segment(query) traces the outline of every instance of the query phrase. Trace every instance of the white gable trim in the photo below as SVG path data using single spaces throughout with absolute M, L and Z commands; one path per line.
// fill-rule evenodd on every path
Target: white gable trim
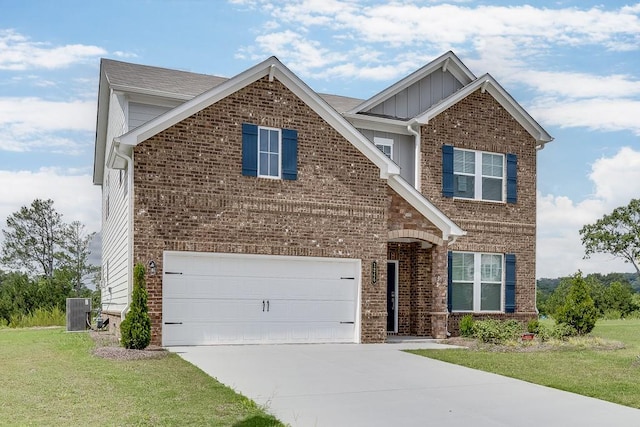
M 430 202 L 410 184 L 405 179 L 398 175 L 393 175 L 387 181 L 389 186 L 428 220 L 443 232 L 443 239 L 447 240 L 466 235 L 466 232 L 458 226 L 441 211 Z
M 476 79 L 475 75 L 467 68 L 453 52 L 449 51 L 396 83 L 380 92 L 348 112 L 353 114 L 367 110 L 372 107 L 395 95 L 438 69 L 449 72 L 465 86 Z
M 400 173 L 399 166 L 389 159 L 318 95 L 273 56 L 265 61 L 245 71 L 202 94 L 133 130 L 117 138 L 117 142 L 125 145 L 134 146 L 148 139 L 207 107 L 234 93 L 265 76 L 269 76 L 277 79 L 303 101 L 376 165 L 380 168 L 380 174 L 383 179 L 391 175 Z
M 515 99 L 508 94 L 490 74 L 486 74 L 472 83 L 464 87 L 418 116 L 412 121 L 421 124 L 427 124 L 429 120 L 462 100 L 474 92 L 479 89 L 492 95 L 500 104 L 504 108 L 525 128 L 530 135 L 534 137 L 540 146 L 554 139 L 520 106 Z

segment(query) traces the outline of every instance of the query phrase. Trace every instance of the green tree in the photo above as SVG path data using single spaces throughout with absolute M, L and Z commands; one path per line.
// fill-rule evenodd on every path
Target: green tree
M 139 263 L 134 266 L 134 282 L 131 305 L 125 319 L 120 323 L 121 339 L 121 343 L 125 348 L 134 349 L 144 349 L 149 345 L 151 337 L 151 321 L 148 313 L 147 298 L 148 298 L 145 281 L 145 269 L 143 265 Z
M 607 253 L 620 258 L 633 265 L 640 278 L 640 270 L 639 266 L 640 258 L 640 199 L 632 199 L 628 205 L 616 208 L 611 214 L 605 215 L 594 223 L 583 226 L 580 232 L 585 250 L 585 258 L 595 253 Z
M 557 323 L 568 325 L 575 329 L 577 333 L 581 335 L 589 333 L 594 328 L 598 315 L 595 304 L 589 292 L 589 288 L 580 271 L 571 277 L 569 290 L 565 302 L 558 310 L 556 316 Z
M 2 244 L 2 256 L 0 260 L 5 266 L 25 272 L 32 277 L 43 276 L 51 279 L 57 266 L 57 261 L 63 251 L 63 247 L 65 227 L 61 215 L 54 210 L 52 200 L 35 199 L 29 207 L 24 206 L 18 211 L 10 215 L 6 220 L 7 230 L 3 230 L 4 240 Z
M 81 296 L 86 290 L 85 281 L 89 279 L 100 268 L 89 263 L 88 258 L 91 253 L 90 249 L 90 245 L 95 233 L 86 233 L 84 225 L 80 221 L 75 221 L 65 227 L 63 245 L 64 250 L 59 256 L 61 267 L 68 271 L 72 282 L 72 286 L 76 296 Z
M 618 310 L 623 318 L 636 309 L 633 299 L 633 290 L 628 283 L 614 282 L 606 289 L 605 296 L 607 310 Z

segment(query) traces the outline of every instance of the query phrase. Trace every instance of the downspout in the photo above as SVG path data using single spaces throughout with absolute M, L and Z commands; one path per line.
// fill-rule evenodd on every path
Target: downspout
M 414 186 L 418 192 L 421 192 L 421 139 L 420 132 L 415 130 L 412 124 L 407 125 L 408 132 L 414 135 Z
M 123 319 L 128 311 L 130 306 L 132 296 L 133 266 L 133 199 L 132 195 L 133 191 L 133 162 L 132 158 L 120 149 L 120 143 L 118 138 L 114 138 L 114 143 L 115 155 L 127 161 L 127 183 L 128 213 L 127 217 L 128 225 L 128 243 L 129 247 L 128 254 L 128 270 L 127 274 L 128 280 L 128 285 L 127 304 L 121 311 L 121 319 Z

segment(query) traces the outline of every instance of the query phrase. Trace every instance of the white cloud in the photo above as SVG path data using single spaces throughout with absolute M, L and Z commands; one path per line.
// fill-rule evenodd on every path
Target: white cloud
M 26 70 L 35 68 L 54 69 L 67 67 L 72 64 L 92 59 L 101 55 L 105 55 L 107 51 L 100 47 L 91 45 L 73 44 L 58 46 L 53 46 L 49 43 L 32 41 L 27 37 L 11 29 L 2 29 L 0 33 L 0 70 Z
M 36 198 L 54 200 L 54 208 L 62 214 L 65 222 L 77 220 L 85 224 L 88 232 L 99 231 L 101 215 L 101 195 L 99 187 L 92 184 L 92 176 L 88 174 L 75 175 L 69 174 L 65 171 L 53 168 L 43 168 L 35 172 L 27 171 L 12 172 L 0 170 L 0 214 L 1 228 L 5 227 L 7 217 L 22 206 L 29 205 Z
M 632 271 L 632 267 L 620 260 L 605 254 L 596 255 L 587 260 L 583 259 L 584 251 L 578 231 L 585 225 L 594 222 L 605 214 L 610 213 L 615 207 L 627 205 L 632 198 L 638 198 L 640 194 L 640 151 L 625 146 L 612 157 L 599 159 L 593 164 L 589 178 L 594 184 L 594 194 L 583 200 L 574 201 L 564 196 L 538 194 L 538 209 L 537 264 L 538 277 L 556 277 L 568 275 L 580 270 L 586 273 L 597 272 Z

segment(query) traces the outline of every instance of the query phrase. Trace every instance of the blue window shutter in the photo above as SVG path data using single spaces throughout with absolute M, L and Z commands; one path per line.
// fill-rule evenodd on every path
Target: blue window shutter
M 454 150 L 453 146 L 449 145 L 442 145 L 442 192 L 444 197 L 454 197 Z
M 298 139 L 296 130 L 286 129 L 282 129 L 282 178 L 286 180 L 297 180 L 297 147 Z
M 453 252 L 449 251 L 448 253 L 447 260 L 448 281 L 447 298 L 447 307 L 449 312 L 452 312 L 452 272 L 453 256 Z
M 505 313 L 514 313 L 516 306 L 516 258 L 515 254 L 506 254 L 505 257 Z
M 513 154 L 507 154 L 506 158 L 507 162 L 507 203 L 517 203 L 517 156 Z
M 242 174 L 248 176 L 257 176 L 258 152 L 258 126 L 253 124 L 243 123 L 242 126 Z

